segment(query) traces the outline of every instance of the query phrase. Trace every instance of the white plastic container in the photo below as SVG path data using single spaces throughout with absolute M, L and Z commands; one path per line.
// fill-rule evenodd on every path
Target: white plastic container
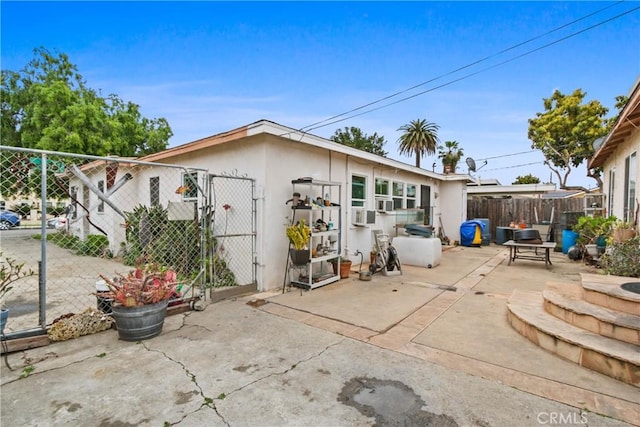
M 399 236 L 392 239 L 392 246 L 396 249 L 401 264 L 429 268 L 433 268 L 440 264 L 442 255 L 442 244 L 439 238 L 427 238 L 419 236 Z
M 109 289 L 105 281 L 103 280 L 99 280 L 97 281 L 96 282 L 96 291 L 99 292 L 108 292 L 109 290 Z

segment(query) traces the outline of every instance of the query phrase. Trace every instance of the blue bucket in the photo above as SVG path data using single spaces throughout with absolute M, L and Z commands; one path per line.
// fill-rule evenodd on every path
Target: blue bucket
M 567 254 L 570 247 L 575 245 L 579 234 L 578 233 L 571 230 L 566 229 L 562 231 L 562 250 L 563 254 Z

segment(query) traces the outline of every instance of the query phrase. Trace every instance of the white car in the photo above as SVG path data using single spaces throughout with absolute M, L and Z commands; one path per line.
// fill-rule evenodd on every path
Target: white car
M 59 231 L 67 229 L 68 221 L 67 217 L 59 216 L 48 220 L 47 223 L 47 228 L 54 229 Z

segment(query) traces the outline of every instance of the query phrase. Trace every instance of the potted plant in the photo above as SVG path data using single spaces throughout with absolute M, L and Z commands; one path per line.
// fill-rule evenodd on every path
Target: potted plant
M 6 296 L 13 288 L 12 284 L 19 279 L 28 276 L 35 274 L 32 270 L 24 270 L 24 263 L 17 263 L 13 258 L 5 257 L 0 266 L 0 334 L 3 334 L 9 315 L 9 309 L 4 306 Z M 0 257 L 2 256 L 2 252 L 0 252 Z
M 309 260 L 310 255 L 308 245 L 311 233 L 310 227 L 306 224 L 304 218 L 295 224 L 291 225 L 286 228 L 286 234 L 290 242 L 290 256 L 293 263 L 297 265 L 305 265 Z
M 631 222 L 626 222 L 621 220 L 617 220 L 613 225 L 613 229 L 611 238 L 612 242 L 621 243 L 629 239 L 633 238 L 636 234 L 635 224 Z
M 598 255 L 598 246 L 603 247 L 606 243 L 607 238 L 611 235 L 614 223 L 618 220 L 615 216 L 604 217 L 602 216 L 583 216 L 578 218 L 577 224 L 573 226 L 573 231 L 579 234 L 575 242 L 585 251 L 591 256 L 594 257 Z
M 458 141 L 445 141 L 444 145 L 438 146 L 438 158 L 442 159 L 443 169 L 443 173 L 455 173 L 456 168 L 459 161 L 463 155 L 463 150 L 459 146 Z
M 350 272 L 352 264 L 352 262 L 350 259 L 340 256 L 342 257 L 337 257 L 328 261 L 332 264 L 334 274 L 339 274 L 341 279 L 344 279 L 349 277 Z
M 100 274 L 109 289 L 108 293 L 101 293 L 102 297 L 106 296 L 113 300 L 112 315 L 115 320 L 120 339 L 127 341 L 138 341 L 159 335 L 162 330 L 168 304 L 170 299 L 179 297 L 176 272 L 171 269 L 162 268 L 157 263 L 147 263 L 139 266 L 125 275 L 120 274 L 112 279 Z

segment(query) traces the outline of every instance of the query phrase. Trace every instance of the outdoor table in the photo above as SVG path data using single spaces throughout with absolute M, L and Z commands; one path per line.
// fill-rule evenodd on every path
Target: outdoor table
M 517 258 L 541 261 L 544 261 L 547 269 L 552 265 L 550 258 L 550 250 L 555 247 L 555 243 L 553 242 L 532 243 L 526 242 L 515 242 L 514 240 L 510 240 L 502 244 L 510 249 L 509 261 L 508 265 Z M 528 249 L 531 251 L 523 252 L 518 249 Z M 544 253 L 538 253 L 538 249 L 544 249 Z

